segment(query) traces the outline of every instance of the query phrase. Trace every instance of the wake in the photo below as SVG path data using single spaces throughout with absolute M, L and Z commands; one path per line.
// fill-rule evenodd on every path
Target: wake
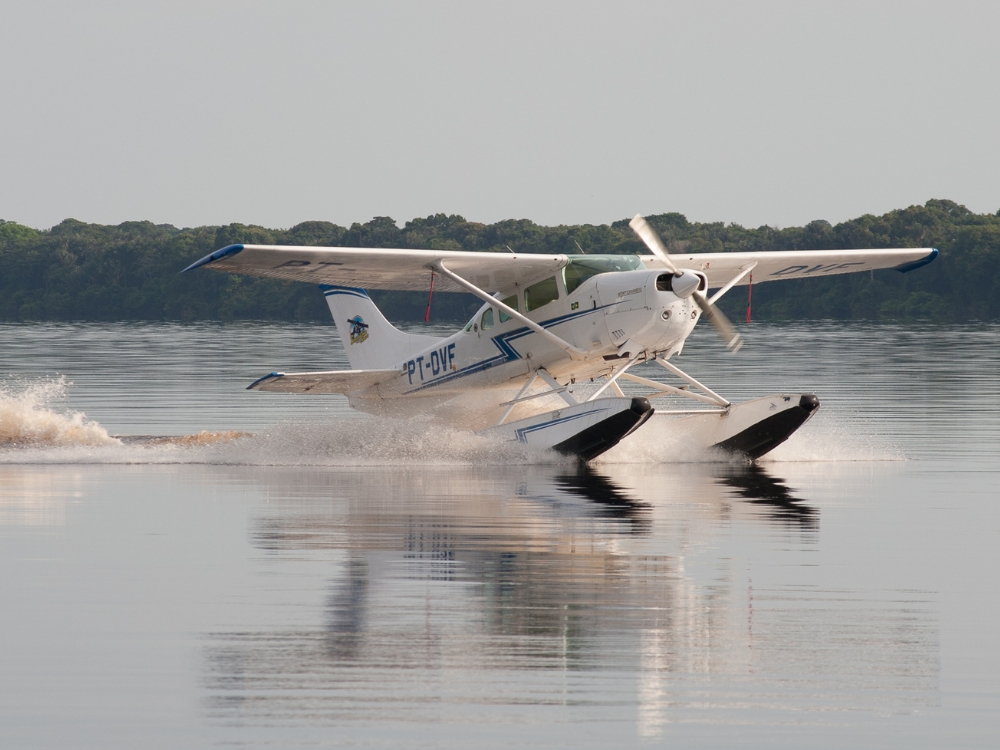
M 343 418 L 324 424 L 280 423 L 256 433 L 240 431 L 205 431 L 183 436 L 115 436 L 81 412 L 57 408 L 56 404 L 65 399 L 68 383 L 60 378 L 41 382 L 0 385 L 0 464 L 188 464 L 353 467 L 427 465 L 457 466 L 572 465 L 576 459 L 555 452 L 422 421 L 367 417 Z M 858 434 L 857 425 L 839 424 L 820 413 L 788 441 L 761 459 L 761 463 L 871 461 L 906 460 L 900 451 L 872 437 Z M 655 419 L 593 462 L 597 465 L 716 463 L 743 463 L 743 459 L 695 445 L 668 419 Z

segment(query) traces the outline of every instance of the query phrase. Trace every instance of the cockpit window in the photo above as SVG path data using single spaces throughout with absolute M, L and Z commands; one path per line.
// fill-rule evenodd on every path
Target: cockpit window
M 530 312 L 558 299 L 558 289 L 556 277 L 551 277 L 528 287 L 524 290 L 525 306 L 526 311 Z
M 491 329 L 494 325 L 494 313 L 493 308 L 487 308 L 482 315 L 481 324 L 481 329 L 484 330 Z
M 584 256 L 571 256 L 568 263 L 563 269 L 564 280 L 568 294 L 572 294 L 579 286 L 592 277 L 602 273 L 636 270 L 645 268 L 638 256 L 628 255 L 588 255 Z

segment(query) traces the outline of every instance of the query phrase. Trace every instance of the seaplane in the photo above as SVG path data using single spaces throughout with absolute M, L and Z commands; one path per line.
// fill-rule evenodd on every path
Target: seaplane
M 673 418 L 684 433 L 704 446 L 755 460 L 785 441 L 817 412 L 820 400 L 812 393 L 778 393 L 735 404 L 682 370 L 676 361 L 700 318 L 708 321 L 731 352 L 738 352 L 744 341 L 716 304 L 729 290 L 746 284 L 890 269 L 908 272 L 934 261 L 937 248 L 670 254 L 653 227 L 639 214 L 629 224 L 650 251 L 650 255 L 540 254 L 234 244 L 217 250 L 185 268 L 184 273 L 200 268 L 317 284 L 325 297 L 352 369 L 316 372 L 271 372 L 247 386 L 251 390 L 272 393 L 345 395 L 352 408 L 376 416 L 427 420 L 591 461 L 649 422 L 654 415 Z M 463 328 L 447 337 L 400 331 L 387 320 L 368 295 L 368 290 L 468 292 L 484 303 Z M 638 375 L 632 368 L 654 362 L 675 384 Z M 687 408 L 655 409 L 651 401 L 665 396 Z

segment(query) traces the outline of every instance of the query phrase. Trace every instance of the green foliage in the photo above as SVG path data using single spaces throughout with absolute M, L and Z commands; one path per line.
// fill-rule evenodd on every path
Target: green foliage
M 526 220 L 504 220 L 491 225 L 468 221 L 459 215 L 437 214 L 398 225 L 388 216 L 346 228 L 324 221 L 308 221 L 284 231 L 240 224 L 183 229 L 141 221 L 106 227 L 68 219 L 46 232 L 0 220 L 0 320 L 222 320 L 245 319 L 326 320 L 329 316 L 321 295 L 310 285 L 203 271 L 179 276 L 180 269 L 217 248 L 239 243 L 385 248 L 390 247 L 526 253 L 644 253 L 626 218 L 613 224 L 545 227 Z M 802 227 L 748 229 L 735 224 L 690 222 L 681 214 L 669 213 L 646 217 L 674 253 L 855 248 L 938 247 L 942 254 L 934 264 L 909 275 L 888 271 L 758 285 L 754 289 L 754 314 L 757 319 L 915 319 L 938 320 L 1000 319 L 1000 215 L 976 214 L 949 200 L 935 200 L 879 216 L 867 215 L 836 225 L 816 220 Z M 427 302 L 426 293 L 376 293 L 372 295 L 391 320 L 422 320 Z M 467 295 L 441 294 L 434 298 L 432 320 L 466 320 L 480 303 Z M 723 301 L 728 312 L 739 319 L 745 302 L 736 290 Z

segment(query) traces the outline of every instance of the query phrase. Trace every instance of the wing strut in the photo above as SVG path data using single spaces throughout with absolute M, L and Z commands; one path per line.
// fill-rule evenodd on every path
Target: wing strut
M 431 268 L 437 271 L 485 302 L 496 307 L 511 317 L 517 319 L 533 331 L 546 338 L 568 353 L 573 360 L 587 359 L 587 352 L 572 345 L 513 308 L 505 304 L 465 279 L 447 269 L 442 261 L 438 260 L 431 264 Z
M 728 291 L 748 274 L 750 274 L 757 265 L 757 260 L 743 266 L 739 269 L 739 273 L 735 276 L 720 289 L 709 299 L 709 303 L 714 305 Z

